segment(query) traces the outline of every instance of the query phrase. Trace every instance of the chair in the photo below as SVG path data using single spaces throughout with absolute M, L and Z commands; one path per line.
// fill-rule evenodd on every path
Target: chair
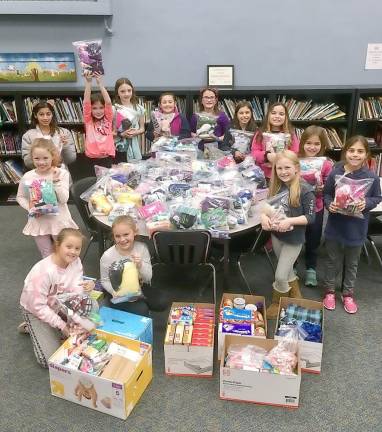
M 382 259 L 380 254 L 378 250 L 372 237 L 377 236 L 381 236 L 382 234 L 382 216 L 374 216 L 371 214 L 368 228 L 367 239 L 369 242 L 377 258 L 378 262 L 382 269 Z M 365 244 L 364 248 L 365 247 L 367 253 L 367 249 Z
M 96 183 L 96 177 L 88 177 L 81 179 L 72 184 L 70 191 L 75 205 L 81 217 L 87 231 L 90 237 L 87 245 L 83 253 L 82 260 L 84 260 L 88 251 L 90 244 L 94 241 L 98 241 L 98 232 L 99 228 L 94 218 L 92 218 L 90 213 L 86 202 L 80 198 L 80 195 Z M 105 244 L 104 247 L 105 250 Z
M 251 295 L 253 294 L 247 279 L 244 273 L 241 262 L 242 258 L 249 255 L 253 255 L 257 252 L 261 251 L 265 252 L 268 261 L 272 269 L 273 273 L 275 273 L 275 268 L 268 250 L 266 246 L 271 237 L 271 231 L 264 231 L 260 226 L 256 228 L 256 237 L 253 245 L 249 251 L 241 254 L 237 262 L 238 267 L 241 275 L 246 285 L 248 290 Z
M 188 231 L 180 230 L 172 231 L 156 231 L 152 236 L 154 246 L 157 258 L 159 262 L 153 265 L 163 264 L 171 266 L 196 266 L 201 265 L 208 266 L 212 269 L 213 281 L 213 296 L 214 304 L 216 304 L 216 271 L 214 265 L 207 261 L 211 243 L 211 236 L 210 232 L 202 230 L 192 230 Z

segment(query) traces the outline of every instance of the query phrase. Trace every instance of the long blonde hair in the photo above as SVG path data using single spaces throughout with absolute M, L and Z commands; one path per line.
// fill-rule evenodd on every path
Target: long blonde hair
M 298 158 L 296 154 L 289 150 L 285 150 L 281 152 L 276 154 L 276 157 L 272 167 L 272 171 L 269 190 L 269 197 L 275 196 L 279 192 L 283 183 L 279 178 L 276 171 L 276 166 L 279 161 L 284 158 L 290 160 L 297 169 L 297 173 L 291 182 L 289 186 L 289 203 L 291 207 L 298 207 L 300 204 L 300 195 L 301 191 L 300 182 L 300 163 Z

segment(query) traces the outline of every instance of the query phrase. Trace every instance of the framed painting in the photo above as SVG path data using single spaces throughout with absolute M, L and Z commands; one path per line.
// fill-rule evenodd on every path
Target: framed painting
M 74 53 L 68 52 L 66 53 L 0 53 L 0 83 L 35 82 L 72 82 L 77 80 L 76 71 L 76 66 Z

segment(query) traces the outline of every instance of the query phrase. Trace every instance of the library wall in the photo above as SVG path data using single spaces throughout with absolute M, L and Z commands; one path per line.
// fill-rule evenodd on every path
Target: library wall
M 168 0 L 164 3 L 153 0 L 114 0 L 113 36 L 106 35 L 102 17 L 0 16 L 0 39 L 2 43 L 1 52 L 57 52 L 72 51 L 72 40 L 99 38 L 104 39 L 104 54 L 107 70 L 106 84 L 112 86 L 116 78 L 122 75 L 128 75 L 137 86 L 175 87 L 201 86 L 206 82 L 206 64 L 235 64 L 235 86 L 248 86 L 381 85 L 382 71 L 364 71 L 367 42 L 382 42 L 380 30 L 382 19 L 382 8 L 379 0 L 323 0 L 316 2 L 301 0 L 286 0 L 276 3 L 265 0 L 241 0 L 237 2 L 223 2 L 219 0 Z M 72 86 L 82 87 L 80 80 Z M 68 87 L 68 84 L 53 84 L 59 86 Z M 5 88 L 5 84 L 0 84 L 0 90 Z M 37 83 L 39 87 L 50 84 Z

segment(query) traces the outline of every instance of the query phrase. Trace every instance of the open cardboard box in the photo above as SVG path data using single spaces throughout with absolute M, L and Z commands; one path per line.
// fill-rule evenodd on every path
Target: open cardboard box
M 321 302 L 305 299 L 297 299 L 284 297 L 280 297 L 278 316 L 276 323 L 274 340 L 283 339 L 275 334 L 279 326 L 279 321 L 280 313 L 282 308 L 286 309 L 289 304 L 295 304 L 310 309 L 317 309 L 322 311 L 322 339 L 321 343 L 301 340 L 299 342 L 301 362 L 301 371 L 308 373 L 314 373 L 319 374 L 321 371 L 322 358 L 324 334 L 324 310 L 323 303 Z
M 170 344 L 164 343 L 165 367 L 165 373 L 168 375 L 175 375 L 197 377 L 211 377 L 213 374 L 213 362 L 214 338 L 211 346 L 195 346 L 188 344 Z M 211 309 L 215 310 L 215 305 L 207 303 L 174 302 L 171 307 L 190 305 L 197 307 Z
M 127 418 L 152 379 L 152 346 L 143 342 L 96 330 L 98 336 L 104 339 L 109 343 L 114 342 L 137 353 L 138 361 L 133 363 L 126 358 L 126 365 L 119 361 L 119 375 L 127 378 L 119 381 L 89 374 L 73 369 L 61 364 L 66 355 L 66 351 L 70 346 L 69 340 L 65 341 L 62 346 L 49 358 L 49 371 L 51 391 L 52 395 L 56 396 L 95 410 L 123 419 Z
M 222 299 L 220 304 L 219 311 L 218 340 L 218 360 L 220 360 L 221 354 L 223 348 L 224 340 L 226 333 L 222 333 L 222 322 L 220 316 L 220 311 L 223 307 L 223 303 L 225 299 L 229 299 L 233 301 L 235 297 L 241 297 L 245 299 L 246 304 L 251 304 L 249 303 L 255 304 L 261 302 L 263 305 L 263 310 L 262 315 L 263 313 L 264 322 L 265 336 L 249 336 L 254 337 L 265 339 L 267 334 L 267 327 L 266 310 L 265 299 L 263 296 L 245 295 L 241 294 L 223 293 Z M 235 335 L 238 336 L 243 336 L 241 335 Z
M 301 379 L 299 348 L 297 354 L 298 362 L 296 375 L 283 375 L 229 368 L 224 365 L 225 359 L 229 346 L 233 344 L 245 346 L 248 345 L 255 345 L 263 348 L 268 351 L 278 344 L 278 341 L 267 339 L 263 339 L 244 336 L 236 336 L 226 335 L 223 347 L 223 353 L 220 363 L 220 398 L 228 400 L 241 401 L 291 408 L 297 408 L 299 405 L 299 398 Z

